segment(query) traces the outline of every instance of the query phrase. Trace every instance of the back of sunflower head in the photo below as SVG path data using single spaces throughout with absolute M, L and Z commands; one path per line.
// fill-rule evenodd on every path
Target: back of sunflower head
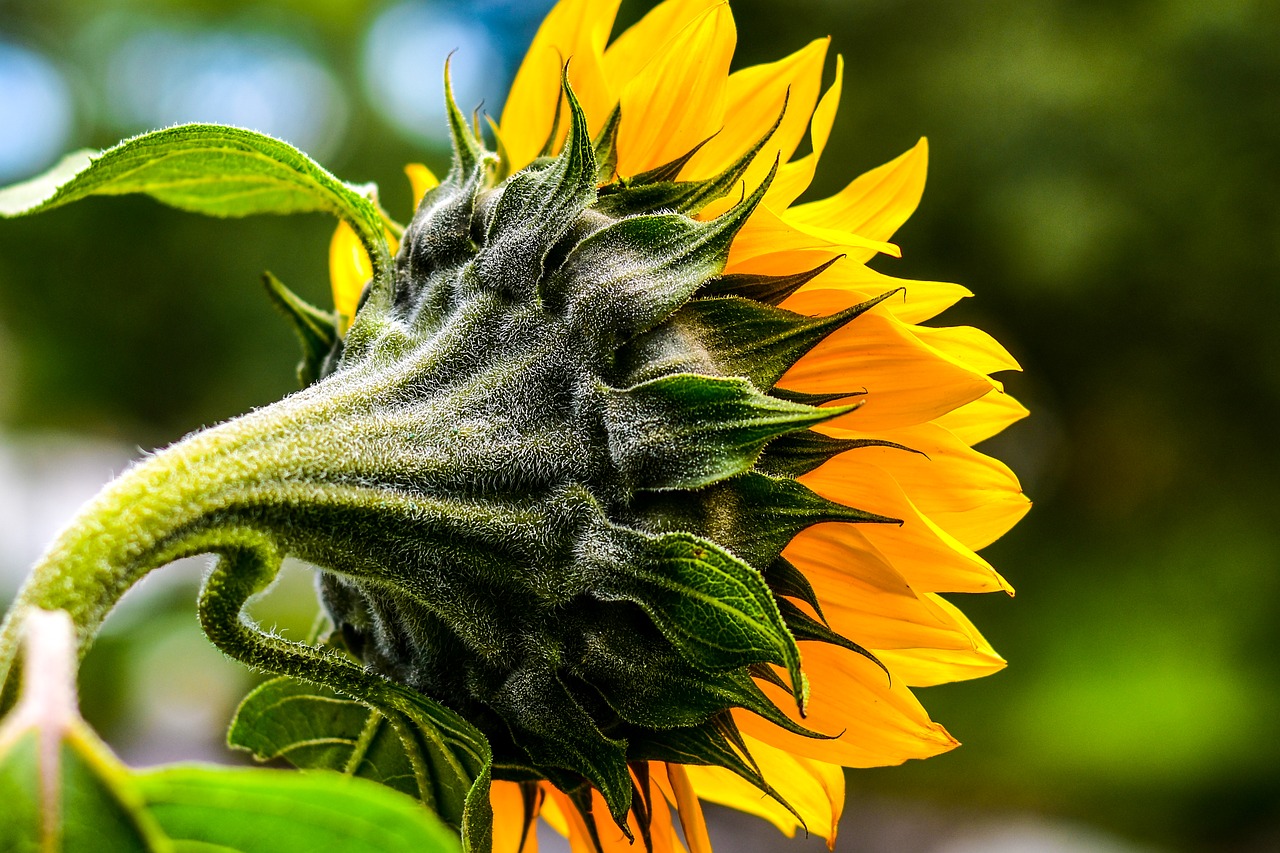
M 761 206 L 780 168 L 751 171 L 784 120 L 788 94 L 774 124 L 709 178 L 679 180 L 700 145 L 638 174 L 618 175 L 620 107 L 591 124 L 562 68 L 562 101 L 541 156 L 514 172 L 506 155 L 489 151 L 446 92 L 454 155 L 447 178 L 425 193 L 392 258 L 387 219 L 373 200 L 279 141 L 231 128 L 189 125 L 139 137 L 98 156 L 74 155 L 46 177 L 0 193 L 0 212 L 12 215 L 46 209 L 96 193 L 145 192 L 181 208 L 219 215 L 323 209 L 339 214 L 368 254 L 370 279 L 351 318 L 308 307 L 272 278 L 268 290 L 294 321 L 304 345 L 303 389 L 275 404 L 194 435 L 137 465 L 95 499 L 40 562 L 0 634 L 0 666 L 11 702 L 17 629 L 32 607 L 69 610 L 85 645 L 124 590 L 151 570 L 188 553 L 218 553 L 200 600 L 201 623 L 215 644 L 246 663 L 354 698 L 396 729 L 414 781 L 400 787 L 435 808 L 477 850 L 488 844 L 490 781 L 520 783 L 528 818 L 541 784 L 565 794 L 597 836 L 591 804 L 598 797 L 622 832 L 648 834 L 655 812 L 650 764 L 721 766 L 791 809 L 762 773 L 738 724 L 744 712 L 791 738 L 836 738 L 802 725 L 811 692 L 797 641 L 812 642 L 882 670 L 884 695 L 930 743 L 865 751 L 870 764 L 950 749 L 955 742 L 915 710 L 878 655 L 831 627 L 810 578 L 782 553 L 802 531 L 824 522 L 907 530 L 926 559 L 969 560 L 969 548 L 922 517 L 870 512 L 820 494 L 801 480 L 851 450 L 921 457 L 897 440 L 813 427 L 855 413 L 863 395 L 856 375 L 831 393 L 802 393 L 778 384 L 815 346 L 852 328 L 902 288 L 890 286 L 816 317 L 779 307 L 844 256 L 776 273 L 725 270 L 736 239 Z M 243 606 L 272 581 L 285 554 L 319 567 L 321 600 L 333 629 L 312 645 L 286 642 L 243 619 Z M 985 372 L 917 341 L 895 320 L 876 326 L 917 376 L 933 357 L 950 396 L 912 411 L 932 431 L 910 433 L 950 453 L 959 440 L 929 419 L 979 399 L 996 387 Z M 923 616 L 986 652 L 967 622 L 887 568 Z M 257 751 L 250 717 L 274 706 L 266 694 L 247 701 L 231 739 Z M 974 562 L 959 589 L 999 588 L 998 576 Z M 978 532 L 957 525 L 956 537 L 980 539 L 1022 514 L 1017 504 Z M 184 169 L 200 176 L 221 168 L 222 181 L 186 184 L 171 179 Z M 867 543 L 868 574 L 886 560 Z M 329 758 L 308 765 L 360 769 Z

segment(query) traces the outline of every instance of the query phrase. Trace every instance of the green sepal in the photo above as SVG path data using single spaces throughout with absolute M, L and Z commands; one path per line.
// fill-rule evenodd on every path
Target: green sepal
M 550 310 L 566 313 L 571 327 L 581 335 L 599 338 L 602 348 L 609 349 L 660 324 L 681 306 L 707 280 L 722 272 L 734 236 L 762 199 L 776 171 L 776 167 L 753 194 L 714 220 L 702 223 L 679 214 L 653 214 L 622 219 L 589 234 L 570 251 L 561 265 L 544 284 L 541 295 Z
M 783 690 L 790 690 L 789 686 L 786 682 L 777 672 L 774 668 L 767 664 L 752 664 L 747 669 L 748 673 L 753 679 L 757 679 L 771 684 Z
M 737 377 L 729 378 L 683 373 L 657 378 L 625 390 L 603 389 L 604 417 L 612 460 L 634 489 L 696 489 L 751 469 L 766 443 L 778 435 L 805 428 L 843 413 L 839 408 L 821 409 L 778 400 L 760 393 L 749 381 Z
M 866 447 L 884 447 L 915 453 L 919 452 L 898 443 L 874 439 L 848 439 L 836 438 L 812 431 L 787 433 L 770 443 L 757 463 L 757 470 L 777 476 L 799 477 L 814 470 L 835 456 L 848 451 Z M 834 408 L 829 410 L 843 413 L 852 409 L 844 408 Z
M 822 621 L 826 622 L 818 597 L 808 578 L 789 561 L 780 555 L 764 573 L 765 579 L 775 596 L 792 598 L 802 601 L 812 607 Z
M 688 161 L 717 135 L 718 131 L 703 139 L 683 154 L 668 162 L 630 177 L 623 177 L 619 183 L 625 187 L 631 187 L 649 184 L 671 182 L 676 180 Z
M 867 658 L 885 672 L 886 676 L 891 677 L 889 670 L 872 652 L 844 637 L 802 611 L 790 600 L 780 599 L 778 603 L 785 622 L 799 641 L 818 641 L 838 646 Z
M 814 406 L 822 406 L 829 403 L 864 396 L 867 392 L 865 388 L 857 391 L 826 393 L 811 393 L 791 390 L 774 385 L 769 391 L 770 395 L 788 401 Z M 861 401 L 850 404 L 850 409 L 856 409 L 861 405 Z
M 584 112 L 565 76 L 561 84 L 570 110 L 571 121 L 569 135 L 560 154 L 542 164 L 522 170 L 510 178 L 487 223 L 487 242 L 474 260 L 474 268 L 482 284 L 494 290 L 520 288 L 511 294 L 520 298 L 531 294 L 543 276 L 543 262 L 551 248 L 577 221 L 584 210 L 596 199 L 596 161 Z
M 691 336 L 701 343 L 723 373 L 748 377 L 758 388 L 769 389 L 798 361 L 826 337 L 884 299 L 887 295 L 826 317 L 810 317 L 736 296 L 697 298 L 685 303 L 669 324 L 632 344 L 619 354 L 620 367 L 633 369 L 646 379 L 656 371 L 668 372 L 671 355 L 687 358 L 688 345 L 673 345 L 671 338 Z
M 302 356 L 297 366 L 297 374 L 300 385 L 304 387 L 316 381 L 322 374 L 325 361 L 333 351 L 339 337 L 337 316 L 331 312 L 322 311 L 299 297 L 269 272 L 264 272 L 263 280 L 268 296 L 289 322 L 301 346 Z
M 658 628 L 690 664 L 709 673 L 725 672 L 763 661 L 786 667 L 792 680 L 792 692 L 801 709 L 807 700 L 807 683 L 802 672 L 798 647 L 781 619 L 776 602 L 759 572 L 715 543 L 688 533 L 681 532 L 655 536 L 635 533 L 628 544 L 630 552 L 602 577 L 594 591 L 598 598 L 628 600 L 642 606 Z
M 661 210 L 672 210 L 692 216 L 712 202 L 725 196 L 739 183 L 758 154 L 780 125 L 786 107 L 785 102 L 783 108 L 774 124 L 751 148 L 717 175 L 704 180 L 679 182 L 674 180 L 613 185 L 603 187 L 595 209 L 610 215 L 619 217 Z
M 562 114 L 564 100 L 562 96 L 557 98 L 550 129 L 548 135 L 540 149 L 534 161 L 552 157 L 554 153 Z M 562 81 L 567 73 L 567 65 L 562 67 Z
M 520 731 L 519 745 L 539 768 L 561 768 L 588 780 L 603 796 L 615 820 L 622 824 L 630 807 L 631 782 L 627 767 L 626 742 L 604 735 L 593 719 L 561 681 L 559 675 L 548 667 L 532 665 L 513 671 L 488 700 L 488 704 L 503 715 L 509 726 Z
M 451 57 L 446 59 L 444 70 L 444 92 L 446 104 L 446 113 L 453 149 L 453 164 L 450 176 L 459 181 L 472 174 L 483 166 L 485 155 L 484 147 L 471 128 L 456 102 L 452 88 L 450 70 Z
M 48 210 L 91 196 L 143 193 L 178 209 L 219 217 L 240 217 L 257 214 L 330 213 L 348 222 L 359 236 L 372 262 L 375 278 L 380 278 L 390 270 L 390 256 L 381 214 L 367 194 L 367 188 L 357 188 L 336 178 L 304 153 L 282 141 L 254 131 L 221 125 L 185 124 L 136 136 L 102 152 L 84 150 L 67 155 L 49 171 L 29 180 L 0 190 L 0 217 L 16 217 Z
M 638 758 L 678 764 L 723 767 L 751 784 L 785 808 L 805 827 L 805 821 L 790 803 L 764 778 L 744 742 L 731 715 L 723 713 L 715 718 L 695 727 L 684 728 L 642 737 L 632 740 L 632 749 Z
M 497 162 L 493 167 L 492 180 L 497 183 L 505 180 L 510 174 L 510 158 L 501 134 L 501 129 L 492 116 L 486 113 L 485 119 L 490 132 L 493 137 Z
M 571 672 L 596 689 L 615 714 L 627 723 L 649 730 L 677 729 L 700 724 L 729 707 L 753 708 L 759 705 L 759 693 L 752 687 L 746 687 L 740 673 L 709 673 L 692 665 L 662 633 L 643 609 L 630 603 L 614 602 L 586 636 L 587 655 Z
M 613 181 L 616 176 L 616 171 L 618 159 L 617 138 L 620 126 L 621 112 L 619 105 L 615 105 L 593 143 L 594 152 L 597 163 L 597 171 L 596 178 L 598 184 L 607 184 Z
M 750 472 L 692 493 L 682 493 L 676 497 L 663 492 L 640 493 L 631 510 L 646 529 L 669 531 L 689 531 L 712 540 L 753 566 L 768 567 L 797 533 L 813 524 L 831 522 L 902 524 L 901 520 L 870 513 L 823 498 L 794 480 Z
M 756 274 L 729 274 L 708 282 L 704 289 L 704 294 L 708 296 L 734 295 L 770 305 L 778 305 L 794 293 L 802 286 L 824 272 L 835 263 L 847 256 L 841 254 L 808 271 L 782 276 L 776 276 Z

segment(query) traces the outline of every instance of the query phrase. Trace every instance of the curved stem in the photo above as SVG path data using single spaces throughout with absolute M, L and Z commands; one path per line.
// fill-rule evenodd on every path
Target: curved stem
M 32 608 L 67 611 L 75 624 L 78 654 L 83 657 L 105 618 L 126 592 L 151 571 L 177 559 L 212 550 L 219 544 L 215 530 L 201 523 L 227 505 L 229 495 L 240 484 L 252 482 L 257 474 L 237 458 L 237 451 L 263 435 L 263 425 L 275 420 L 266 408 L 249 417 L 232 421 L 192 436 L 134 465 L 86 504 L 35 565 L 0 627 L 0 713 L 15 701 L 20 663 L 18 648 L 23 621 Z

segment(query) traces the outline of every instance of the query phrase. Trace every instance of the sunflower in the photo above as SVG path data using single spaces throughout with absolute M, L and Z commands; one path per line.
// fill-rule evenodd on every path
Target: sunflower
M 597 787 L 588 808 L 550 781 L 493 783 L 495 852 L 534 851 L 533 820 L 539 816 L 570 840 L 574 851 L 625 850 L 641 834 L 656 853 L 684 848 L 674 828 L 672 810 L 693 853 L 710 849 L 700 803 L 705 800 L 760 816 L 790 836 L 802 828 L 834 843 L 844 795 L 843 768 L 890 765 L 951 750 L 958 742 L 926 713 L 909 688 L 974 678 L 998 671 L 1005 663 L 943 593 L 1013 590 L 977 552 L 1012 527 L 1030 507 L 1012 471 L 972 447 L 1027 414 L 990 374 L 1020 367 L 1004 348 L 978 328 L 921 325 L 971 292 L 958 284 L 895 279 L 866 265 L 877 255 L 901 255 L 890 239 L 916 208 L 924 186 L 928 151 L 925 139 L 893 161 L 863 174 L 830 198 L 796 204 L 810 184 L 829 137 L 841 90 L 842 61 L 836 57 L 834 83 L 821 90 L 829 39 L 817 39 L 779 61 L 729 72 L 736 34 L 730 6 L 720 0 L 667 0 L 610 42 L 619 0 L 560 0 L 542 24 L 516 76 L 496 131 L 504 175 L 549 161 L 574 142 L 571 114 L 580 115 L 591 138 L 611 142 L 597 179 L 600 198 L 618 199 L 656 182 L 697 186 L 728 176 L 739 193 L 763 192 L 732 238 L 723 269 L 702 293 L 729 294 L 809 318 L 838 318 L 772 384 L 773 395 L 820 407 L 852 402 L 796 440 L 772 443 L 764 459 L 816 495 L 885 523 L 822 522 L 803 527 L 786 542 L 778 564 L 794 570 L 770 579 L 785 621 L 803 645 L 803 668 L 810 688 L 802 717 L 783 670 L 752 668 L 756 684 L 777 708 L 789 708 L 785 722 L 736 706 L 730 713 L 737 755 L 759 776 L 710 761 L 631 761 L 633 804 L 625 826 L 608 818 L 611 808 Z M 372 268 L 354 232 L 343 224 L 332 241 L 331 273 L 336 310 L 351 318 Z M 723 192 L 688 210 L 698 221 L 714 222 L 739 205 L 737 192 Z M 440 184 L 423 166 L 410 166 L 416 203 Z M 807 131 L 812 150 L 794 156 Z M 641 199 L 625 212 L 654 208 Z

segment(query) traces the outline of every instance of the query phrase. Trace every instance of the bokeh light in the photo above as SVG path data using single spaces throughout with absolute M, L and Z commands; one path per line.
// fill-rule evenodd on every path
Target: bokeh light
M 8 182 L 31 174 L 55 161 L 66 145 L 74 122 L 73 106 L 70 91 L 61 73 L 51 61 L 33 50 L 0 39 L 0 181 Z

